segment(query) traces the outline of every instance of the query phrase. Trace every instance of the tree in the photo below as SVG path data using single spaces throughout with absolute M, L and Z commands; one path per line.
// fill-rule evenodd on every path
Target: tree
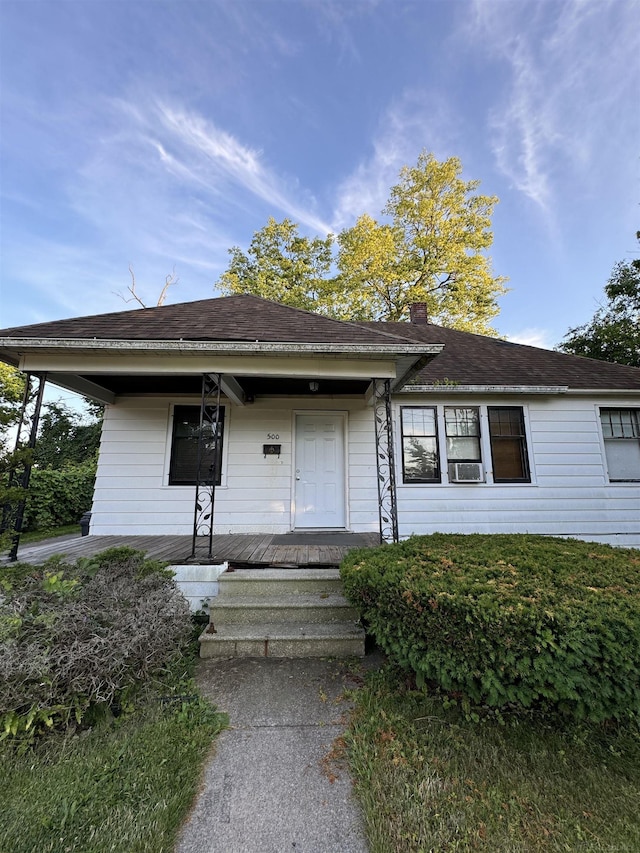
M 569 330 L 557 348 L 563 352 L 632 366 L 640 367 L 640 259 L 629 262 L 620 262 L 615 265 L 604 291 L 607 298 L 607 304 L 599 308 L 590 322 Z
M 25 375 L 18 370 L 5 363 L 0 362 L 0 442 L 3 438 L 7 427 L 18 420 L 25 389 Z
M 497 297 L 506 292 L 503 278 L 492 275 L 490 259 L 482 253 L 492 244 L 491 215 L 498 198 L 476 194 L 480 181 L 463 181 L 460 177 L 462 166 L 458 158 L 453 157 L 439 163 L 431 153 L 422 152 L 415 167 L 404 167 L 383 211 L 390 221 L 380 224 L 367 215 L 360 217 L 355 226 L 338 235 L 339 250 L 338 263 L 342 304 L 355 308 L 355 316 L 360 319 L 405 320 L 411 303 L 424 302 L 431 320 L 453 328 L 487 334 L 496 334 L 488 322 L 499 313 Z
M 489 321 L 498 314 L 497 297 L 506 292 L 503 278 L 492 275 L 490 259 L 483 252 L 492 245 L 491 216 L 498 198 L 476 194 L 479 182 L 461 180 L 462 163 L 455 157 L 439 163 L 431 153 L 422 152 L 415 167 L 404 167 L 382 213 L 389 220 L 380 223 L 367 214 L 362 215 L 353 227 L 340 232 L 337 239 L 336 275 L 331 278 L 333 237 L 300 238 L 295 224 L 286 219 L 281 224 L 270 218 L 266 227 L 255 233 L 246 255 L 237 246 L 230 250 L 231 263 L 217 285 L 225 293 L 251 293 L 286 304 L 315 311 L 340 319 L 363 320 L 405 320 L 411 303 L 425 302 L 431 320 L 456 328 L 495 335 Z
M 90 460 L 94 463 L 97 457 L 102 423 L 100 413 L 93 412 L 90 423 L 84 423 L 80 414 L 61 403 L 52 402 L 47 404 L 41 417 L 37 441 L 34 454 L 34 462 L 40 468 L 56 467 L 61 468 L 69 464 L 82 464 Z
M 326 300 L 324 295 L 332 262 L 333 236 L 311 238 L 299 236 L 297 225 L 286 218 L 280 223 L 270 216 L 266 226 L 255 232 L 246 255 L 237 245 L 230 250 L 231 261 L 228 269 L 219 280 L 218 287 L 224 293 L 247 293 L 273 300 L 279 303 L 309 310 L 323 311 Z
M 9 547 L 12 535 L 11 528 L 15 510 L 26 494 L 24 490 L 12 480 L 12 470 L 31 458 L 31 451 L 20 450 L 16 452 L 10 449 L 9 428 L 19 420 L 21 404 L 23 400 L 26 383 L 26 376 L 16 369 L 0 361 L 0 554 Z

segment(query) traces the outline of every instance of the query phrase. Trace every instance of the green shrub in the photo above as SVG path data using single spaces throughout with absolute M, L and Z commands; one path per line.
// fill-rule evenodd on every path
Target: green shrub
M 59 469 L 51 468 L 32 468 L 23 526 L 23 530 L 39 530 L 53 528 L 78 522 L 83 513 L 91 509 L 97 464 L 93 458 L 81 464 L 68 464 Z
M 498 709 L 510 706 L 545 708 L 579 719 L 602 720 L 640 714 L 640 551 L 614 548 L 580 541 L 531 536 L 447 535 L 436 534 L 374 549 L 351 551 L 341 566 L 346 596 L 359 608 L 369 631 L 392 659 L 415 672 L 419 686 L 430 680 L 467 702 L 482 703 Z
M 163 669 L 180 655 L 192 632 L 189 607 L 163 563 L 146 559 L 143 553 L 127 548 L 116 548 L 69 566 L 57 558 L 37 567 L 19 563 L 2 570 L 0 620 L 0 738 L 73 722 L 90 721 L 108 709 L 117 711 L 138 684 Z

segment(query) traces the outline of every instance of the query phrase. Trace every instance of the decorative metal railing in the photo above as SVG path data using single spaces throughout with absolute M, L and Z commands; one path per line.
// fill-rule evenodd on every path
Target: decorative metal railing
M 374 395 L 373 399 L 376 453 L 380 534 L 381 542 L 395 542 L 399 541 L 394 452 L 393 429 L 391 403 L 390 380 L 374 380 L 373 385 Z
M 221 420 L 220 416 L 221 410 L 221 373 L 208 373 L 202 375 L 202 388 L 198 439 L 196 485 L 191 559 L 211 559 L 213 550 L 214 514 L 216 484 L 219 476 L 219 462 L 220 458 L 219 447 L 222 440 Z M 203 472 L 203 464 L 205 444 L 209 452 L 208 456 L 213 460 Z
M 17 427 L 15 444 L 11 467 L 8 474 L 8 499 L 2 509 L 2 518 L 0 522 L 0 533 L 12 532 L 9 556 L 9 561 L 16 561 L 22 528 L 33 459 L 33 451 L 35 447 L 46 379 L 46 374 L 27 374 L 24 394 Z

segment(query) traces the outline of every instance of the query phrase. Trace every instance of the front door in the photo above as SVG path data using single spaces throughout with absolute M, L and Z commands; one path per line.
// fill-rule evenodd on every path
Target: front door
M 328 414 L 315 413 L 296 415 L 296 427 L 294 511 L 294 527 L 299 528 L 344 528 L 346 524 L 345 503 L 345 486 L 344 415 L 333 413 Z

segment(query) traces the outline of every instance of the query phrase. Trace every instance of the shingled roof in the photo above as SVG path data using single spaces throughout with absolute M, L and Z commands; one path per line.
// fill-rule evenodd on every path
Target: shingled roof
M 431 324 L 381 322 L 366 324 L 379 330 L 405 337 L 406 341 L 444 344 L 444 348 L 413 381 L 425 385 L 437 385 L 443 383 L 478 386 L 565 386 L 572 389 L 640 390 L 640 369 L 562 353 L 473 334 Z
M 283 342 L 337 344 L 372 344 L 415 343 L 398 337 L 391 331 L 333 320 L 317 314 L 283 305 L 251 295 L 234 295 L 177 304 L 61 320 L 0 330 L 0 337 L 66 340 L 94 339 L 103 340 L 157 341 L 192 341 Z
M 576 390 L 640 391 L 640 369 L 570 355 L 459 331 L 431 324 L 382 322 L 342 322 L 249 295 L 234 295 L 178 304 L 61 320 L 0 330 L 0 338 L 37 341 L 153 341 L 244 342 L 316 344 L 345 346 L 365 344 L 388 350 L 405 345 L 444 345 L 443 351 L 433 359 L 413 381 L 424 385 L 516 387 L 565 387 Z

